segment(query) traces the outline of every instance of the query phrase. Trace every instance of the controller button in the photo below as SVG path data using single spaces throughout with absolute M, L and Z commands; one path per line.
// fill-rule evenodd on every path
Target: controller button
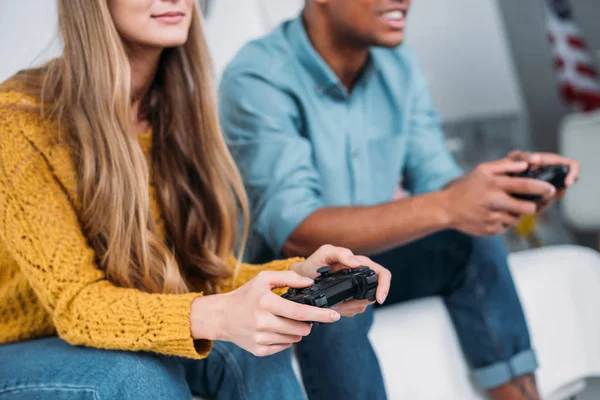
M 331 267 L 329 266 L 322 266 L 324 267 L 320 267 L 317 271 L 320 275 L 321 273 L 321 277 L 324 278 L 328 276 L 329 276 L 330 270 L 331 272 Z
M 372 302 L 376 300 L 376 289 L 372 289 L 368 291 L 367 292 L 365 295 L 365 299 Z

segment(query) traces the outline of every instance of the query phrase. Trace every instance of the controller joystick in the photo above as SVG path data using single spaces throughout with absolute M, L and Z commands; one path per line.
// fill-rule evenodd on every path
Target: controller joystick
M 328 277 L 331 270 L 331 267 L 329 266 L 324 266 L 322 267 L 321 267 L 316 271 L 320 274 L 320 278 L 326 278 Z

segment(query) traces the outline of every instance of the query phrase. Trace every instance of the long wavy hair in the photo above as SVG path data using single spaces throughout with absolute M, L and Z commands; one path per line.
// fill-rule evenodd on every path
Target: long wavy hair
M 41 113 L 59 124 L 64 142 L 69 146 L 78 175 L 79 218 L 85 234 L 97 255 L 99 266 L 105 270 L 108 280 L 121 287 L 130 287 L 153 293 L 185 293 L 191 291 L 218 292 L 221 284 L 237 272 L 229 262 L 236 248 L 240 259 L 248 231 L 248 205 L 239 173 L 224 141 L 218 120 L 212 68 L 203 30 L 201 13 L 195 3 L 188 41 L 182 46 L 164 50 L 155 80 L 143 104 L 153 128 L 151 160 L 148 164 L 131 124 L 131 69 L 127 46 L 117 32 L 106 1 L 90 0 L 58 0 L 59 28 L 64 44 L 63 56 L 41 67 L 20 72 L 3 86 L 13 86 L 38 99 Z M 166 231 L 165 241 L 160 235 L 151 214 L 149 184 L 154 185 Z

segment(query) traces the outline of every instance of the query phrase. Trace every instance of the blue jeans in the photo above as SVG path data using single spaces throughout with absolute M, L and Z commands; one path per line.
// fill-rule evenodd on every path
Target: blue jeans
M 450 314 L 466 357 L 474 371 L 474 380 L 483 389 L 494 388 L 522 375 L 534 372 L 537 367 L 536 357 L 531 348 L 527 325 L 507 262 L 507 255 L 500 237 L 487 238 L 473 237 L 453 231 L 444 231 L 373 257 L 375 261 L 390 269 L 393 275 L 392 286 L 385 304 L 388 305 L 413 299 L 436 295 L 443 298 Z M 383 380 L 376 356 L 367 337 L 372 321 L 372 308 L 363 315 L 353 318 L 344 318 L 335 324 L 315 326 L 311 334 L 299 344 L 298 354 L 305 387 L 311 400 L 336 398 L 353 399 L 382 399 L 386 398 Z M 403 376 L 396 379 L 410 379 L 410 376 Z
M 302 390 L 292 369 L 289 350 L 270 357 L 258 358 L 230 343 L 215 342 L 213 350 L 207 359 L 198 361 L 153 354 L 102 350 L 72 346 L 57 338 L 42 339 L 0 346 L 0 400 L 30 400 L 36 399 L 45 400 L 82 399 L 104 400 L 191 399 L 193 393 L 207 398 L 226 399 L 303 399 Z

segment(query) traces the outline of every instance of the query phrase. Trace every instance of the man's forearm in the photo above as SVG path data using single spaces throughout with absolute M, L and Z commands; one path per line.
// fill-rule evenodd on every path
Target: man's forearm
M 365 207 L 356 206 L 324 208 L 316 211 L 301 223 L 284 245 L 283 252 L 285 256 L 308 256 L 324 243 L 348 248 L 358 254 L 375 254 L 398 246 L 438 231 L 449 228 L 450 224 L 450 219 L 446 210 L 443 192 L 435 192 L 375 206 Z

